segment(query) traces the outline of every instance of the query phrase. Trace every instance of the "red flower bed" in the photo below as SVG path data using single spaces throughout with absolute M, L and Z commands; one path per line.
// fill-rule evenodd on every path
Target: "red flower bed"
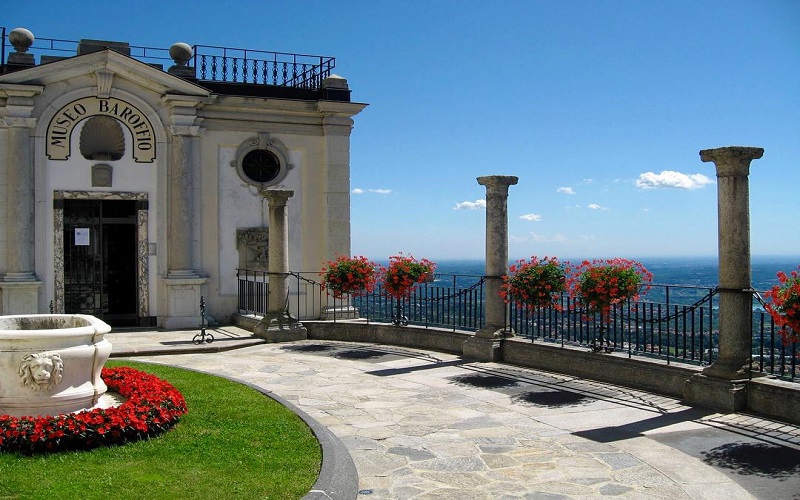
M 109 390 L 118 393 L 128 400 L 116 408 L 95 409 L 47 417 L 15 417 L 8 415 L 0 415 L 0 452 L 19 452 L 27 454 L 56 451 L 89 449 L 101 446 L 126 443 L 157 435 L 171 428 L 187 411 L 186 403 L 181 393 L 169 383 L 150 374 L 127 367 L 103 368 L 101 375 Z

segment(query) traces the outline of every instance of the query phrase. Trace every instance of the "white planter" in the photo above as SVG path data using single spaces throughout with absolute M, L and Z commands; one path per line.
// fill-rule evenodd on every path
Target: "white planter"
M 101 377 L 101 371 L 111 352 L 111 344 L 103 336 L 111 330 L 109 325 L 93 316 L 62 314 L 39 314 L 32 315 L 0 316 L 0 413 L 16 416 L 56 415 L 91 408 L 96 405 L 107 388 Z

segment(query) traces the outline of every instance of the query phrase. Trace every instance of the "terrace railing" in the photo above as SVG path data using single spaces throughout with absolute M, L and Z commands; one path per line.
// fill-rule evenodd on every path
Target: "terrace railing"
M 195 67 L 195 78 L 201 81 L 270 85 L 313 90 L 319 89 L 324 78 L 330 76 L 335 65 L 335 57 L 200 45 L 193 45 L 194 56 L 190 64 Z M 39 57 L 39 64 L 77 55 L 80 41 L 36 37 L 28 52 Z M 125 48 L 130 50 L 130 57 L 164 70 L 173 65 L 168 48 L 161 48 L 130 45 Z M 0 26 L 0 65 L 5 65 L 8 54 L 14 51 L 7 37 L 9 30 Z
M 198 79 L 220 82 L 261 84 L 309 89 L 319 89 L 323 79 L 330 76 L 335 64 L 334 57 L 228 48 L 214 46 L 194 45 L 194 63 Z
M 717 289 L 710 287 L 654 284 L 643 301 L 618 305 L 612 309 L 609 323 L 603 326 L 598 315 L 588 313 L 566 295 L 561 298 L 562 312 L 550 307 L 531 311 L 518 309 L 511 305 L 507 307 L 507 323 L 518 336 L 534 342 L 546 342 L 550 344 L 591 347 L 601 330 L 608 343 L 609 349 L 632 356 L 650 357 L 672 362 L 707 365 L 717 359 L 719 343 L 719 313 Z M 290 273 L 290 290 L 289 312 L 301 319 L 317 319 L 323 307 L 333 311 L 332 320 L 351 318 L 353 306 L 362 319 L 388 324 L 396 317 L 398 303 L 411 325 L 477 332 L 484 324 L 484 304 L 485 292 L 483 276 L 437 274 L 434 282 L 417 285 L 408 298 L 399 300 L 389 297 L 379 286 L 368 295 L 336 300 L 329 296 L 317 281 L 318 273 Z M 800 381 L 797 344 L 785 345 L 770 315 L 765 311 L 759 293 L 753 292 L 752 369 L 783 379 Z M 266 312 L 269 272 L 239 270 L 239 313 L 262 315 Z

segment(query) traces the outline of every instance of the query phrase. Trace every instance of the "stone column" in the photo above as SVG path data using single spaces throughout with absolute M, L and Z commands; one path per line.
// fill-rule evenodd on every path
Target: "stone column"
M 34 187 L 33 183 L 34 169 L 31 135 L 37 119 L 30 117 L 33 111 L 34 102 L 33 97 L 41 92 L 42 87 L 36 86 L 29 87 L 16 86 L 0 88 L 0 97 L 6 97 L 6 115 L 1 126 L 6 129 L 7 145 L 5 156 L 2 160 L 5 172 L 5 232 L 6 250 L 5 273 L 0 284 L 0 293 L 2 293 L 2 308 L 0 315 L 39 313 L 38 292 L 42 284 L 36 277 L 34 267 Z
M 297 340 L 306 338 L 306 332 L 297 319 L 291 316 L 288 310 L 289 247 L 288 234 L 288 212 L 287 205 L 288 199 L 294 195 L 293 190 L 269 189 L 261 191 L 261 196 L 267 200 L 269 210 L 268 275 L 269 275 L 267 312 L 262 321 L 257 324 L 254 330 L 255 335 L 271 341 Z
M 747 378 L 750 367 L 752 335 L 752 309 L 750 236 L 749 207 L 749 168 L 752 160 L 762 158 L 763 148 L 743 147 L 726 147 L 700 151 L 701 161 L 715 163 L 718 183 L 719 309 L 720 322 L 719 347 L 719 358 L 703 372 L 710 376 L 728 379 Z
M 750 374 L 752 331 L 752 298 L 749 208 L 749 167 L 752 160 L 762 158 L 764 148 L 746 147 L 725 147 L 700 151 L 701 161 L 715 163 L 718 183 L 719 318 L 719 357 L 712 365 L 706 368 L 701 376 L 695 376 L 687 385 L 686 395 L 689 402 L 730 410 L 742 409 L 746 404 L 745 382 Z
M 198 150 L 201 131 L 195 108 L 201 104 L 201 100 L 195 97 L 173 96 L 164 97 L 165 104 L 170 107 L 170 117 L 172 124 L 169 128 L 170 136 L 167 175 L 168 208 L 167 215 L 167 263 L 168 269 L 164 282 L 166 288 L 167 314 L 162 326 L 169 329 L 197 327 L 200 323 L 199 303 L 202 295 L 201 288 L 207 281 L 195 268 L 195 259 L 194 252 L 195 244 L 193 230 L 199 207 L 195 207 L 193 200 L 193 191 L 198 181 L 192 174 L 199 159 Z
M 508 219 L 507 202 L 509 186 L 517 184 L 518 176 L 478 176 L 477 182 L 486 187 L 486 234 L 485 239 L 486 253 L 485 325 L 474 337 L 466 342 L 464 348 L 465 356 L 486 360 L 497 360 L 499 356 L 500 339 L 514 335 L 507 327 L 504 302 L 499 293 L 502 285 L 502 276 L 507 273 L 508 261 Z

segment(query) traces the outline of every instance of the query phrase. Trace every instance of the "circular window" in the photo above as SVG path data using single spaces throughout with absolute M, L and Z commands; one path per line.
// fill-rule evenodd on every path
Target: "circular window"
M 264 149 L 256 149 L 247 153 L 242 160 L 242 170 L 245 176 L 255 183 L 267 183 L 275 179 L 280 174 L 280 162 L 274 153 Z

